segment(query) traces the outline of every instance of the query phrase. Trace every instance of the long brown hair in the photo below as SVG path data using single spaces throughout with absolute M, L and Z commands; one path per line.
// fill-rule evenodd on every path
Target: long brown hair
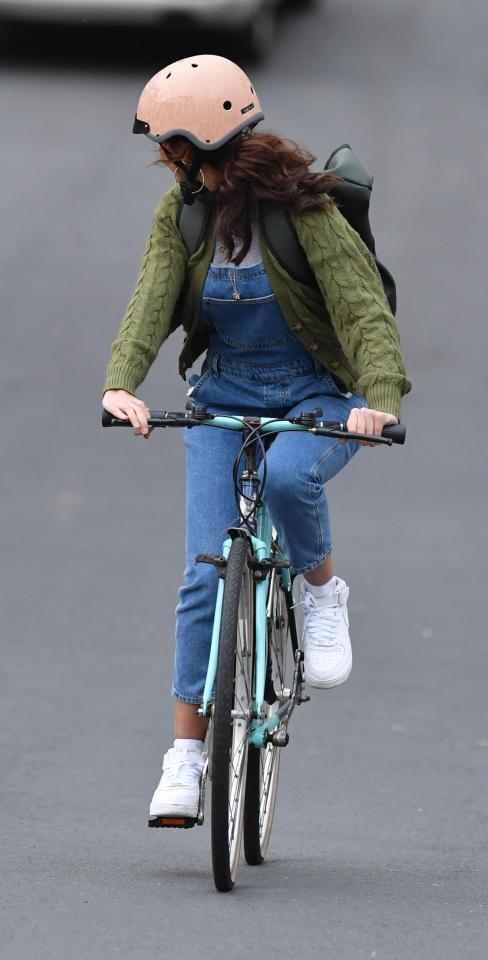
M 334 203 L 327 191 L 338 178 L 326 172 L 312 173 L 309 169 L 316 157 L 295 142 L 269 133 L 260 132 L 246 138 L 239 137 L 219 150 L 208 153 L 198 152 L 185 140 L 185 148 L 191 147 L 195 162 L 205 162 L 216 168 L 222 174 L 222 181 L 215 193 L 215 229 L 226 249 L 228 258 L 237 265 L 241 263 L 249 249 L 252 237 L 252 223 L 257 218 L 259 201 L 266 200 L 277 202 L 290 212 L 318 211 Z M 163 144 L 169 154 L 181 154 L 181 137 Z

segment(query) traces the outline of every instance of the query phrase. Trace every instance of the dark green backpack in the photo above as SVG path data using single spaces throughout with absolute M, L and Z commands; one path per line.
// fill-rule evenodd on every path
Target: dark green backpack
M 373 180 L 347 143 L 336 149 L 327 160 L 324 169 L 342 178 L 331 187 L 329 193 L 335 199 L 342 214 L 357 233 L 374 256 L 391 310 L 396 314 L 396 289 L 395 282 L 390 272 L 376 257 L 375 244 L 369 221 L 369 207 Z M 299 242 L 289 213 L 282 207 L 269 201 L 263 201 L 260 205 L 260 224 L 268 245 L 277 260 L 293 278 L 308 286 L 316 286 L 315 278 Z M 190 256 L 197 250 L 203 241 L 212 207 L 202 198 L 202 202 L 196 202 L 191 205 L 181 202 L 177 218 L 177 223 Z

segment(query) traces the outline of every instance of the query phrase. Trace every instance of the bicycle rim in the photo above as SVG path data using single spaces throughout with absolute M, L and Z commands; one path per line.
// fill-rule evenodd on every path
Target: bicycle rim
M 244 822 L 244 845 L 246 861 L 253 866 L 263 862 L 267 851 L 274 817 L 281 755 L 281 748 L 269 743 L 261 749 L 251 747 L 249 751 Z M 287 655 L 289 643 L 289 627 L 288 610 L 279 572 L 274 569 L 270 579 L 267 607 L 268 660 L 265 695 L 267 699 L 266 712 L 268 716 L 276 712 L 287 693 L 286 683 Z
M 239 538 L 233 541 L 227 564 L 223 601 L 216 686 L 212 720 L 212 803 L 211 826 L 212 860 L 215 885 L 220 892 L 229 891 L 234 885 L 238 868 L 242 836 L 248 752 L 248 738 L 252 708 L 252 673 L 254 638 L 254 584 L 247 562 L 250 552 L 248 539 Z

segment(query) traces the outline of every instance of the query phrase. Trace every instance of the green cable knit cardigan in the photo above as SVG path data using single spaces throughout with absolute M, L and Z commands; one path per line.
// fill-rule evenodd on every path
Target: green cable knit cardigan
M 388 305 L 374 259 L 358 235 L 334 206 L 323 211 L 291 215 L 298 237 L 317 282 L 317 289 L 310 288 L 291 278 L 262 240 L 262 254 L 272 287 L 288 324 L 298 338 L 323 365 L 332 371 L 353 391 L 364 395 L 369 407 L 400 416 L 400 398 L 412 388 L 404 368 L 397 325 Z M 213 254 L 215 239 L 214 231 L 210 227 L 199 250 L 189 258 L 176 221 L 180 197 L 179 187 L 173 187 L 162 199 L 155 212 L 152 231 L 146 246 L 137 283 L 112 349 L 103 390 L 122 388 L 133 393 L 145 378 L 162 344 L 173 331 L 182 326 L 186 335 L 179 361 L 179 370 L 184 379 L 187 370 L 208 346 L 208 332 L 199 322 L 202 289 Z

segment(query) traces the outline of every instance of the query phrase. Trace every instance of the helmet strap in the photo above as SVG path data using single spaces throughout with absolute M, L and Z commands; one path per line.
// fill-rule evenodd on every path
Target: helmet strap
M 187 179 L 178 182 L 183 200 L 185 204 L 190 205 L 194 204 L 194 197 L 198 194 L 205 190 L 205 178 L 202 170 L 200 170 L 202 179 L 200 183 L 193 179 L 192 183 Z M 197 189 L 192 189 L 192 184 L 195 185 L 195 183 L 199 183 Z
M 182 197 L 185 204 L 190 205 L 194 204 L 194 196 L 204 189 L 205 185 L 205 180 L 203 172 L 200 165 L 201 161 L 201 157 L 197 156 L 190 168 L 181 160 L 174 161 L 175 165 L 184 175 L 184 179 L 178 181 Z M 201 173 L 201 182 L 197 181 L 197 175 Z

